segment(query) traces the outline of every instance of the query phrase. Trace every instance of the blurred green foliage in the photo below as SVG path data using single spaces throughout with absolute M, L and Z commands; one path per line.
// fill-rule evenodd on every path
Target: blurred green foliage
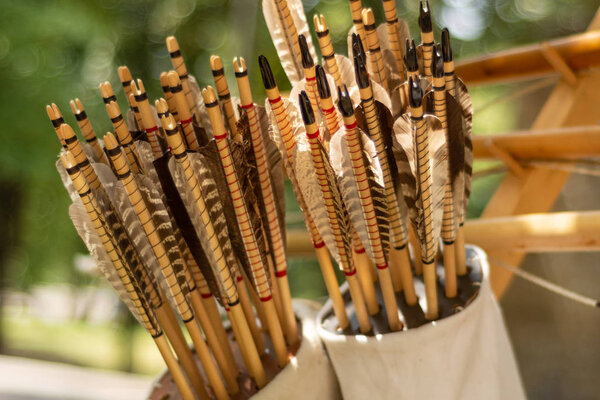
M 98 82 L 110 80 L 123 108 L 126 104 L 116 75 L 117 65 L 127 64 L 135 76 L 143 79 L 152 98 L 161 95 L 158 78 L 160 72 L 172 68 L 163 40 L 167 35 L 176 34 L 188 67 L 202 85 L 213 84 L 207 59 L 214 53 L 222 57 L 234 93 L 230 61 L 235 56 L 244 56 L 248 62 L 255 99 L 259 101 L 264 97 L 255 58 L 262 53 L 270 59 L 281 87 L 285 90 L 289 85 L 280 67 L 262 15 L 260 2 L 252 0 L 168 0 L 164 1 L 72 0 L 41 1 L 27 0 L 3 0 L 0 16 L 0 113 L 3 129 L 0 139 L 0 194 L 15 200 L 1 210 L 7 239 L 1 243 L 0 264 L 4 270 L 4 284 L 17 288 L 25 288 L 40 282 L 60 282 L 83 283 L 90 279 L 74 271 L 73 254 L 85 250 L 70 222 L 67 212 L 69 199 L 54 168 L 59 145 L 45 112 L 45 105 L 56 101 L 69 124 L 76 125 L 68 106 L 68 100 L 80 97 L 98 134 L 102 135 L 110 126 L 97 89 Z M 590 21 L 599 1 L 475 0 L 431 0 L 437 35 L 441 24 L 448 25 L 455 39 L 454 48 L 456 57 L 476 54 L 582 31 Z M 345 36 L 352 23 L 347 0 L 304 0 L 310 28 L 314 12 L 325 14 L 338 52 L 346 53 Z M 515 120 L 506 114 L 518 112 L 513 105 L 506 105 L 501 113 L 486 113 L 484 122 L 475 117 L 475 128 L 492 131 Z M 291 282 L 298 280 L 298 292 L 294 287 L 294 294 L 316 296 L 322 292 L 322 282 L 313 262 L 313 275 L 304 278 L 293 272 Z M 414 0 L 397 0 L 399 16 L 407 20 L 414 35 L 418 33 L 416 22 L 418 2 Z M 382 21 L 382 1 L 364 0 L 362 4 L 373 8 L 378 21 Z M 474 198 L 486 198 L 494 187 L 493 183 L 475 187 Z M 298 260 L 293 262 L 298 268 L 306 262 Z M 474 201 L 480 211 L 484 201 Z

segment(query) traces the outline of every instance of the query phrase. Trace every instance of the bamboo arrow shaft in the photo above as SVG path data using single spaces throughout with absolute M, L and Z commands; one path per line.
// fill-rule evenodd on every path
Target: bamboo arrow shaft
M 267 277 L 267 272 L 256 239 L 243 196 L 227 140 L 227 132 L 215 97 L 213 89 L 210 87 L 204 91 L 207 110 L 213 128 L 214 136 L 234 208 L 237 221 L 239 225 L 243 243 L 252 269 L 252 280 L 265 310 L 269 331 L 279 364 L 282 368 L 287 362 L 287 351 L 281 327 L 279 323 L 273 302 L 271 287 Z
M 149 103 L 146 91 L 142 91 L 134 90 L 134 97 L 138 107 L 142 121 L 148 140 L 151 144 L 152 150 L 156 158 L 161 157 L 162 155 L 162 151 L 158 139 L 158 127 L 155 122 L 152 109 Z
M 199 144 L 196 137 L 193 126 L 193 116 L 189 109 L 185 94 L 184 93 L 185 89 L 183 86 L 183 81 L 180 80 L 176 73 L 170 72 L 169 74 L 169 83 L 174 102 L 177 108 L 179 118 L 179 122 L 183 130 L 188 148 L 192 150 L 199 150 Z
M 230 93 L 225 75 L 224 69 L 221 60 L 218 56 L 211 56 L 211 68 L 220 104 L 222 105 L 228 127 L 231 132 L 236 132 L 236 126 L 237 122 Z
M 324 62 L 324 66 L 328 74 L 333 76 L 336 87 L 340 86 L 341 87 L 343 83 L 341 78 L 341 74 L 337 62 L 335 58 L 335 54 L 330 35 L 325 19 L 323 15 L 315 15 L 314 18 L 315 29 L 321 51 L 322 58 Z M 335 132 L 330 130 L 331 133 Z
M 168 343 L 164 337 L 165 336 L 154 337 L 155 343 L 168 368 L 175 383 L 180 392 L 183 399 L 186 400 L 195 400 L 195 397 L 188 384 L 179 365 L 177 360 L 172 353 Z M 208 399 L 208 396 L 205 392 L 205 396 L 199 395 L 200 399 Z
M 405 225 L 401 219 L 401 215 L 396 193 L 395 191 L 387 155 L 374 100 L 371 85 L 359 89 L 360 95 L 370 137 L 373 139 L 382 171 L 384 182 L 384 187 L 388 209 L 390 225 L 392 231 L 393 247 L 391 251 L 392 276 L 394 280 L 394 286 L 397 291 L 404 290 L 404 295 L 406 300 L 409 305 L 415 305 L 417 300 L 413 282 L 409 256 L 408 251 L 408 233 Z
M 294 191 L 296 198 L 305 216 L 307 228 L 311 237 L 312 244 L 315 250 L 319 264 L 329 296 L 332 300 L 334 312 L 341 328 L 344 329 L 350 324 L 345 310 L 344 303 L 338 284 L 328 251 L 322 238 L 318 231 L 301 192 L 298 189 L 298 185 L 293 167 L 294 163 L 294 150 L 296 142 L 288 114 L 277 87 L 265 90 L 274 115 L 285 150 L 284 156 L 287 160 L 290 167 L 287 171 L 287 175 L 293 183 L 292 187 Z
M 424 239 L 421 246 L 421 255 L 423 266 L 423 272 L 426 289 L 427 310 L 426 317 L 429 319 L 437 319 L 438 315 L 438 308 L 436 288 L 435 254 L 437 245 L 433 239 L 433 227 L 431 189 L 432 182 L 431 177 L 429 146 L 429 141 L 426 122 L 423 117 L 423 112 L 422 107 L 415 108 L 411 107 L 411 119 L 416 126 L 416 136 L 418 181 L 423 211 Z
M 404 45 L 402 41 L 396 7 L 394 0 L 383 0 L 383 4 L 384 14 L 388 36 L 389 47 L 393 54 L 400 72 L 404 69 L 403 53 L 402 49 Z
M 124 119 L 118 108 L 117 102 L 112 102 L 107 105 L 108 113 L 115 133 L 118 139 L 120 144 L 123 148 L 131 170 L 135 173 L 143 173 L 143 168 L 137 149 L 133 143 L 133 139 L 127 127 Z
M 328 130 L 332 136 L 340 129 L 340 123 L 338 113 L 334 105 L 331 97 L 320 98 L 321 111 L 325 117 L 326 126 Z
M 444 245 L 445 290 L 446 297 L 453 298 L 457 295 L 455 246 L 456 234 L 454 203 L 452 188 L 452 184 L 450 178 L 450 162 L 448 162 L 448 172 L 445 186 L 441 235 Z M 444 132 L 446 136 L 446 143 L 450 143 L 451 139 L 448 129 L 448 122 L 446 104 L 445 77 L 433 77 L 433 83 L 434 111 L 436 116 L 440 121 Z M 464 247 L 457 250 L 464 251 Z
M 175 37 L 171 36 L 166 39 L 168 49 L 173 67 L 181 81 L 182 86 L 187 105 L 187 107 L 181 107 L 187 109 L 190 115 L 195 114 L 195 103 L 190 85 L 188 72 L 180 49 Z M 178 110 L 181 114 L 181 109 Z
M 352 17 L 354 27 L 355 27 L 356 34 L 360 36 L 362 42 L 363 48 L 367 48 L 365 29 L 363 24 L 362 15 L 362 11 L 363 9 L 361 0 L 349 0 L 350 9 Z
M 63 124 L 60 129 L 61 135 L 67 147 L 67 149 L 73 156 L 77 165 L 83 173 L 88 184 L 92 189 L 96 189 L 100 187 L 100 181 L 84 151 L 74 132 L 70 126 L 66 124 Z
M 246 112 L 248 119 L 253 150 L 255 156 L 260 188 L 266 213 L 268 228 L 270 234 L 272 245 L 271 251 L 273 252 L 275 263 L 274 267 L 282 310 L 285 334 L 290 345 L 296 344 L 299 340 L 298 329 L 292 306 L 291 296 L 287 274 L 287 262 L 284 247 L 283 237 L 275 204 L 275 197 L 273 193 L 268 161 L 267 161 L 263 136 L 250 90 L 250 85 L 246 71 L 246 75 L 242 75 L 238 72 L 236 76 L 242 107 Z
M 372 79 L 383 86 L 386 91 L 389 91 L 389 86 L 387 72 L 383 61 L 383 57 L 377 32 L 377 28 L 372 10 L 370 9 L 366 9 L 362 11 L 362 17 L 364 28 L 366 35 L 366 40 L 368 51 L 368 58 L 371 66 L 370 70 Z
M 195 319 L 191 308 L 185 296 L 177 275 L 169 259 L 165 248 L 150 214 L 146 206 L 133 176 L 119 147 L 114 143 L 115 139 L 108 135 L 104 138 L 107 142 L 107 151 L 119 179 L 123 184 L 135 211 L 147 236 L 177 308 L 191 337 L 210 383 L 218 399 L 229 399 L 228 394 L 210 355 L 206 344 Z
M 292 16 L 287 4 L 287 0 L 274 0 L 279 16 L 282 21 L 282 27 L 286 33 L 286 38 L 288 42 L 289 47 L 295 51 L 296 55 L 293 59 L 296 66 L 297 71 L 302 71 L 301 65 L 300 54 L 301 54 L 298 41 L 298 33 Z
M 311 150 L 311 156 L 321 191 L 322 196 L 327 212 L 330 226 L 333 233 L 335 242 L 341 261 L 341 265 L 349 287 L 359 325 L 360 331 L 364 334 L 372 329 L 368 315 L 363 294 L 358 282 L 356 274 L 356 269 L 353 264 L 351 253 L 347 252 L 352 248 L 345 242 L 352 239 L 349 237 L 344 238 L 342 234 L 338 219 L 338 214 L 339 210 L 336 211 L 331 191 L 327 181 L 322 152 L 319 146 L 318 140 L 319 132 L 315 123 L 307 125 L 307 135 Z
M 391 330 L 395 331 L 401 329 L 402 325 L 399 319 L 397 305 L 395 297 L 391 275 L 385 256 L 376 219 L 376 214 L 368 183 L 366 170 L 363 159 L 362 150 L 359 140 L 361 140 L 354 115 L 348 117 L 344 117 L 344 121 L 346 133 L 345 138 L 346 139 L 354 173 L 354 177 L 357 183 L 362 208 L 367 227 L 367 231 L 373 254 L 376 266 L 379 272 L 380 283 L 384 300 L 388 322 Z
M 89 119 L 79 99 L 76 99 L 75 102 L 71 101 L 71 106 L 76 120 L 83 136 L 92 149 L 97 159 L 103 162 L 107 161 L 101 146 Z

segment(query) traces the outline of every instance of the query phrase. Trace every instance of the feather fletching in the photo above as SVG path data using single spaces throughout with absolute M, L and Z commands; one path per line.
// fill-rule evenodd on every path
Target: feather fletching
M 285 72 L 289 80 L 292 85 L 301 80 L 304 76 L 301 60 L 301 56 L 297 47 L 297 35 L 301 34 L 305 36 L 312 57 L 316 60 L 316 56 L 301 0 L 263 0 L 262 5 L 263 13 L 271 38 L 276 49 Z M 291 16 L 296 30 L 296 37 L 293 37 L 289 31 L 286 21 L 286 16 Z M 283 15 L 279 10 L 279 5 L 287 4 L 288 15 Z

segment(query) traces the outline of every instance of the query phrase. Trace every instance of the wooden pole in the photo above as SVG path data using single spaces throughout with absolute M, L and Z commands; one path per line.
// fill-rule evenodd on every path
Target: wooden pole
M 600 153 L 600 126 L 595 125 L 564 127 L 536 130 L 517 131 L 489 136 L 476 136 L 472 137 L 474 158 L 493 159 L 498 157 L 490 150 L 490 142 L 517 160 L 573 160 L 583 158 L 597 157 Z
M 558 72 L 545 55 L 543 44 L 534 44 L 459 61 L 456 66 L 456 73 L 466 83 L 470 86 L 489 84 L 494 84 L 524 79 L 530 79 Z M 600 30 L 589 30 L 586 32 L 545 42 L 547 47 L 552 48 L 567 65 L 570 69 L 576 73 L 581 70 L 591 68 L 600 65 Z
M 508 174 L 503 180 L 482 214 L 482 218 L 488 218 L 528 213 L 543 212 L 551 209 L 569 175 L 566 171 L 553 171 L 541 168 L 528 168 L 521 179 L 512 174 Z M 600 73 L 594 71 L 587 75 L 579 77 L 576 88 L 565 82 L 559 83 L 552 93 L 533 124 L 532 129 L 537 130 L 573 126 L 589 125 L 596 124 L 600 117 L 597 105 L 600 100 L 600 93 L 597 89 L 600 85 Z M 502 268 L 495 268 L 491 261 L 492 268 L 490 280 L 496 296 L 501 297 L 513 277 L 511 272 Z M 524 254 L 509 254 L 501 252 L 490 252 L 490 258 L 498 259 L 510 265 L 519 265 Z M 600 10 L 595 16 L 588 28 L 588 33 L 600 27 Z
M 492 254 L 499 252 L 515 253 L 536 252 L 589 251 L 597 251 L 600 247 L 600 211 L 580 211 L 575 212 L 539 213 L 471 220 L 465 225 L 465 234 L 468 241 L 481 247 Z

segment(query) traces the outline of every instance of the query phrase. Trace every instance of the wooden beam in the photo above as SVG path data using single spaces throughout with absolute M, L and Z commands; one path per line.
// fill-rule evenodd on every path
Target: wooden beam
M 483 84 L 498 83 L 523 79 L 529 79 L 555 73 L 565 73 L 565 65 L 572 73 L 600 65 L 600 31 L 588 31 L 588 32 L 546 42 L 546 49 L 541 43 L 498 52 L 461 61 L 456 64 L 456 73 L 469 87 Z M 548 47 L 553 55 L 557 56 L 564 61 L 563 69 L 556 70 L 556 66 L 548 61 Z
M 501 251 L 506 252 L 550 252 L 573 251 L 600 251 L 600 211 L 587 211 L 585 212 L 567 212 L 528 214 L 516 216 L 470 220 L 465 224 L 465 237 L 468 242 L 480 246 L 487 252 Z
M 527 168 L 523 178 L 519 179 L 513 173 L 508 173 L 493 196 L 482 214 L 482 218 L 488 218 L 529 213 L 546 212 L 550 210 L 569 176 L 566 172 L 532 168 Z M 591 71 L 586 75 L 579 76 L 576 87 L 561 81 L 552 92 L 532 126 L 532 130 L 537 130 L 571 126 L 592 125 L 596 124 L 600 118 L 600 71 Z M 496 266 L 491 262 L 491 281 L 492 287 L 497 297 L 501 297 L 510 283 L 513 274 L 507 270 Z M 492 259 L 498 259 L 511 265 L 519 265 L 524 255 L 499 251 L 493 251 L 488 254 Z M 588 31 L 600 29 L 600 9 L 589 26 Z
M 513 158 L 517 160 L 546 159 L 544 160 L 567 159 L 572 160 L 587 157 L 600 157 L 600 126 L 594 125 L 527 131 L 519 131 L 489 136 L 472 136 L 474 158 L 489 159 L 498 159 L 490 147 L 488 141 L 491 140 L 494 145 L 509 154 Z
M 527 214 L 515 216 L 470 220 L 466 222 L 464 230 L 466 239 L 469 243 L 482 247 L 485 251 L 490 253 L 499 251 L 511 253 L 540 252 L 589 251 L 600 251 L 600 211 L 586 211 L 582 212 L 564 212 Z M 297 229 L 287 231 L 287 255 L 294 257 L 314 257 L 314 250 L 308 234 L 305 230 Z

